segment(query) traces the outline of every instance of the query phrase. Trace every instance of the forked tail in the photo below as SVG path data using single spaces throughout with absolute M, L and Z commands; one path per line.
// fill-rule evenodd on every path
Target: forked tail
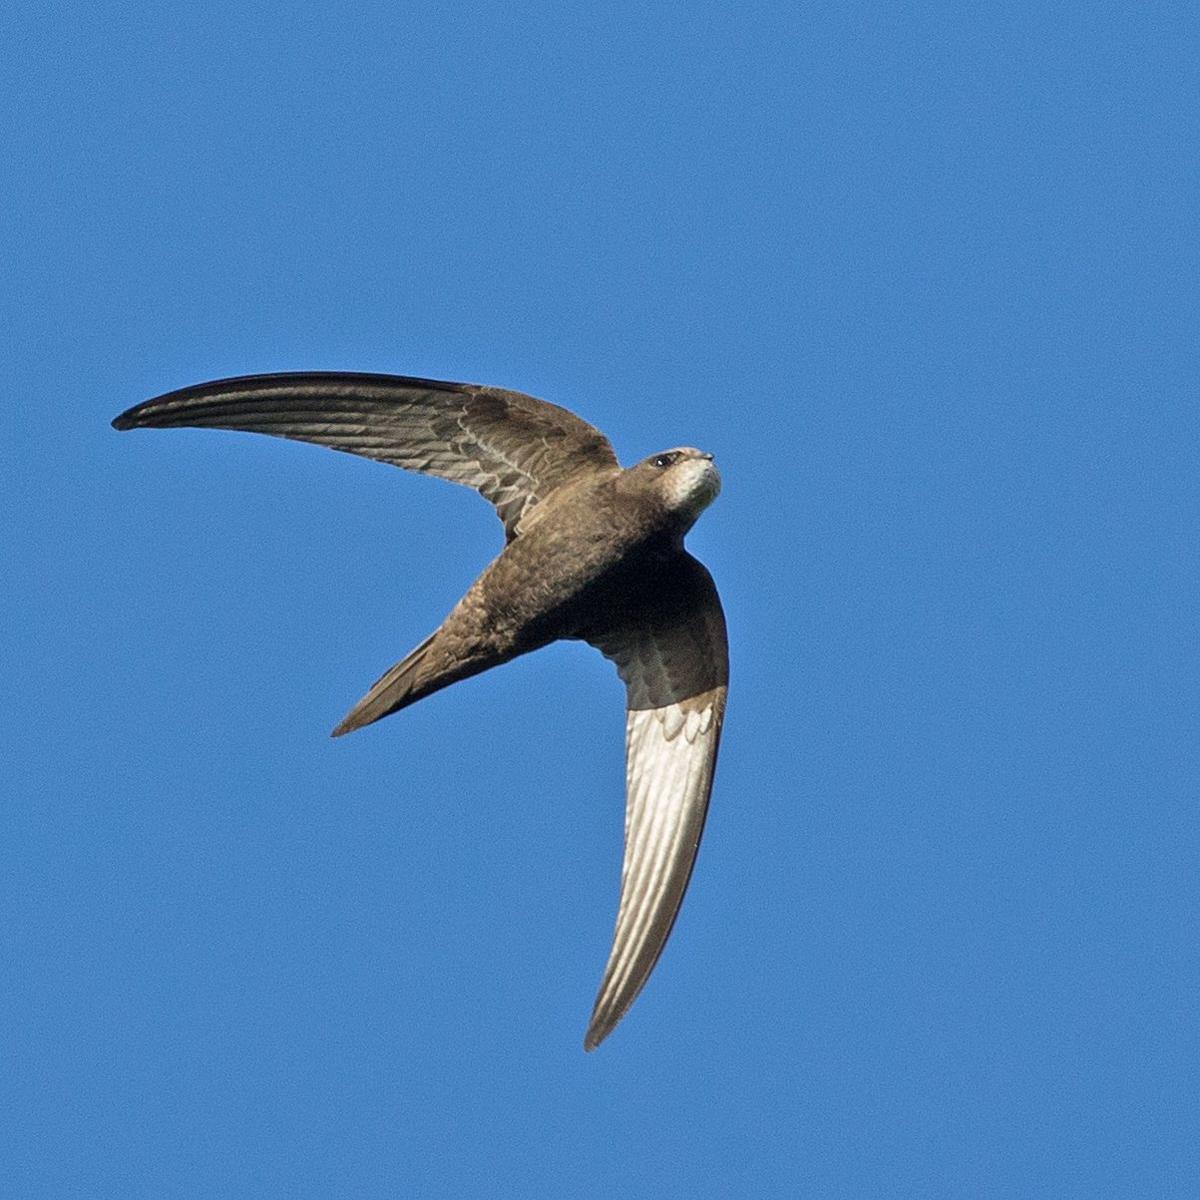
M 439 634 L 435 633 L 426 639 L 402 660 L 387 671 L 371 688 L 332 732 L 332 736 L 338 737 L 369 724 L 413 703 L 455 680 L 451 672 L 430 670 L 430 648 Z

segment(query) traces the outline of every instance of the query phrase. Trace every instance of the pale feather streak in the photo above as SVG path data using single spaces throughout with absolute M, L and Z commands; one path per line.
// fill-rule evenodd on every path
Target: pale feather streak
M 599 1044 L 629 1008 L 649 977 L 673 925 L 689 881 L 706 815 L 726 690 L 723 685 L 702 696 L 656 709 L 630 710 L 627 720 L 627 808 L 625 861 L 614 942 L 585 1043 L 589 1049 Z

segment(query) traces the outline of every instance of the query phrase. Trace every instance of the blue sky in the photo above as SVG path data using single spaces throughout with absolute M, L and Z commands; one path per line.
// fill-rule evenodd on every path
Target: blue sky
M 11 7 L 0 20 L 5 141 L 2 322 L 4 343 L 2 720 L 0 1191 L 5 1197 L 652 1196 L 1189 1197 L 1197 1194 L 1197 699 L 1197 23 L 1189 5 L 603 5 L 130 6 L 101 3 Z M 570 406 L 607 432 L 625 461 L 683 442 L 715 453 L 726 487 L 688 542 L 718 579 L 731 625 L 733 689 L 708 834 L 673 942 L 631 1016 L 596 1055 L 580 1048 L 615 914 L 622 820 L 622 690 L 609 664 L 582 646 L 554 646 L 336 743 L 326 734 L 377 675 L 430 631 L 500 544 L 499 523 L 469 491 L 302 445 L 197 431 L 114 434 L 110 417 L 148 395 L 220 375 L 302 368 L 376 370 L 505 384 Z

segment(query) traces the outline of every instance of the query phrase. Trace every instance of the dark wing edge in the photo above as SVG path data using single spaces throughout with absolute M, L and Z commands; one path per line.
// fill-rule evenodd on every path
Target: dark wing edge
M 621 892 L 613 944 L 584 1042 L 585 1050 L 595 1049 L 624 1017 L 651 975 L 671 933 L 691 877 L 707 815 L 726 704 L 728 684 L 728 654 L 725 621 L 716 588 L 705 567 L 685 553 L 657 594 L 617 629 L 591 634 L 586 639 L 615 661 L 627 687 L 627 807 Z
M 379 374 L 328 372 L 305 372 L 244 376 L 205 383 L 170 392 L 129 409 L 111 422 L 118 431 L 144 427 L 207 427 L 250 432 L 308 442 L 439 477 L 474 488 L 495 506 L 510 539 L 518 533 L 522 516 L 557 487 L 579 472 L 619 466 L 611 445 L 601 432 L 566 409 L 518 392 L 470 384 Z

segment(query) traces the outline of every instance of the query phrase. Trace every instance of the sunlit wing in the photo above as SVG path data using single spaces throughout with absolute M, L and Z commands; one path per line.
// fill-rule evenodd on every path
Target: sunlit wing
M 625 1015 L 651 974 L 671 932 L 691 876 L 708 809 L 727 695 L 728 657 L 724 617 L 716 589 L 705 567 L 683 552 L 676 565 L 617 628 L 589 633 L 586 639 L 615 661 L 627 688 L 627 798 L 625 848 L 620 900 L 613 945 L 585 1040 L 585 1049 L 594 1049 Z

